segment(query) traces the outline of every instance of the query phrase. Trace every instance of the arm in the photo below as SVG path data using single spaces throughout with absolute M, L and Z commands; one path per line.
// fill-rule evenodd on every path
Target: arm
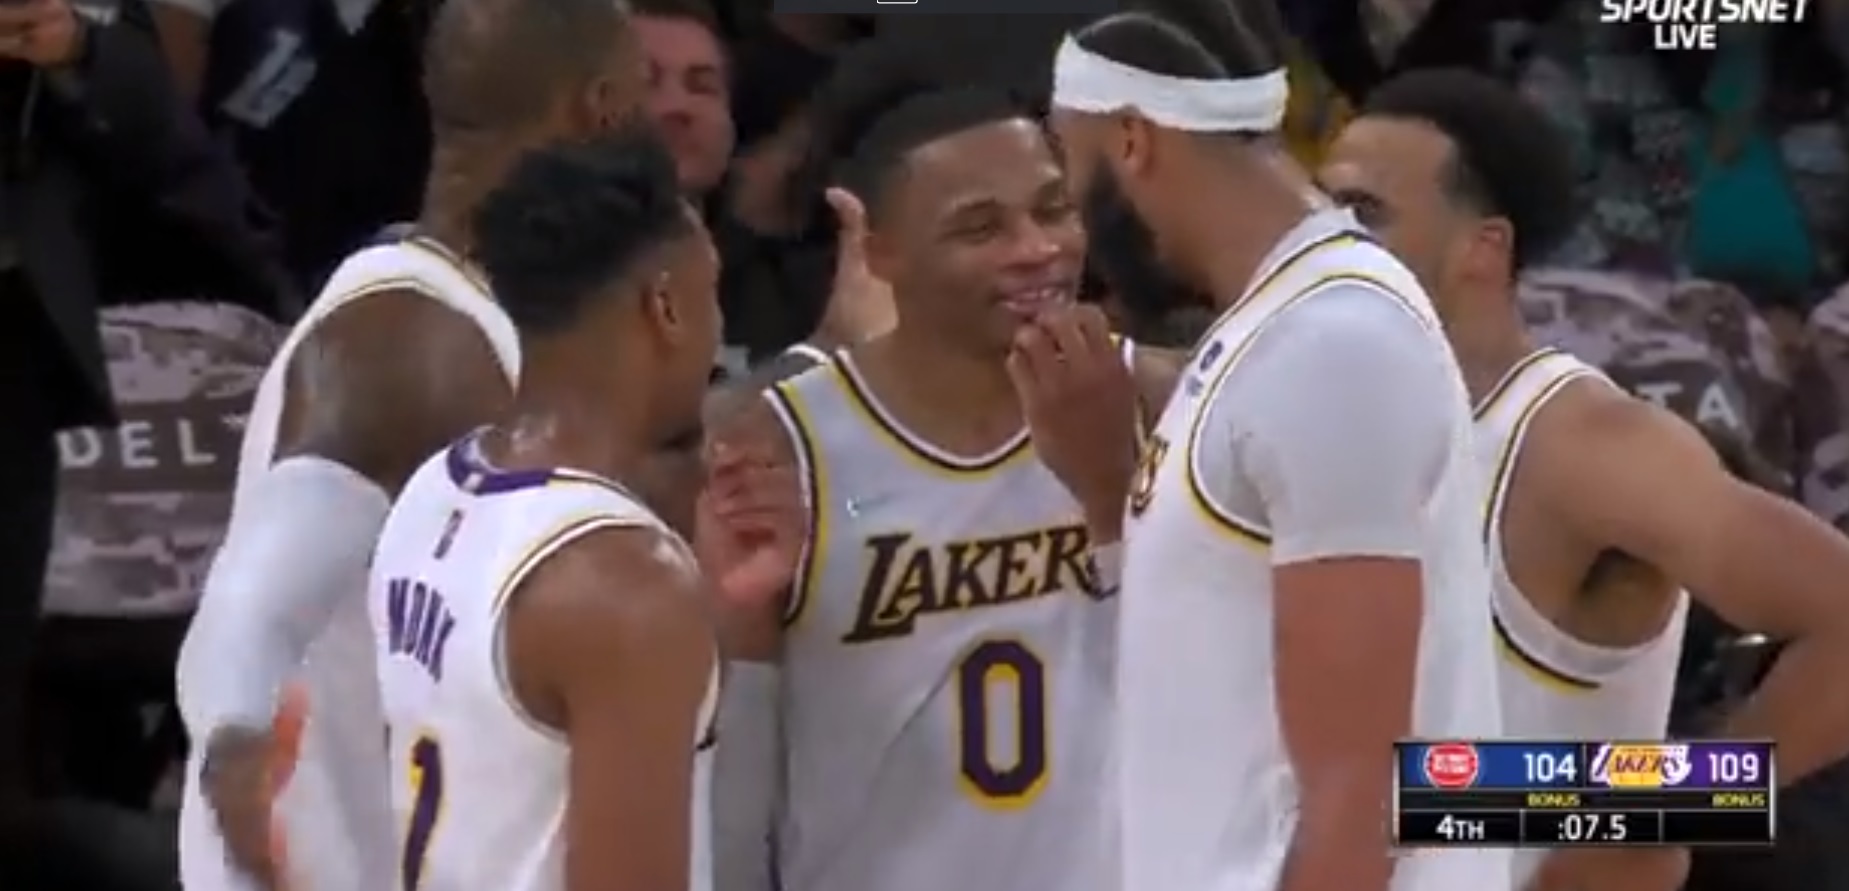
M 632 527 L 595 530 L 562 547 L 517 588 L 509 605 L 506 629 L 510 680 L 532 702 L 534 715 L 563 731 L 570 747 L 569 788 L 565 819 L 565 890 L 570 891 L 658 891 L 690 887 L 695 748 L 702 735 L 701 710 L 714 671 L 715 645 L 705 606 L 708 594 L 696 568 L 653 529 Z
M 1300 787 L 1300 820 L 1286 871 L 1285 891 L 1383 891 L 1391 872 L 1383 820 L 1391 791 L 1391 745 L 1410 732 L 1420 626 L 1423 610 L 1420 553 L 1424 512 L 1454 446 L 1454 428 L 1465 409 L 1456 377 L 1432 334 L 1385 295 L 1340 285 L 1288 311 L 1252 349 L 1240 371 L 1262 403 L 1229 422 L 1237 454 L 1259 493 L 1273 535 L 1276 689 L 1283 738 Z
M 728 680 L 721 699 L 721 720 L 725 728 L 714 760 L 714 859 L 716 891 L 768 891 L 775 887 L 771 858 L 774 829 L 780 808 L 784 747 L 779 700 L 783 689 L 779 666 L 791 590 L 779 596 L 748 601 L 720 598 L 721 639 L 728 662 Z M 777 466 L 800 466 L 796 450 L 766 394 L 756 392 L 714 427 L 715 447 L 758 453 Z
M 1793 503 L 1731 477 L 1696 430 L 1658 407 L 1615 394 L 1562 419 L 1572 426 L 1574 460 L 1535 462 L 1539 490 L 1557 494 L 1549 503 L 1578 532 L 1660 569 L 1734 626 L 1790 641 L 1761 687 L 1723 729 L 1727 737 L 1776 739 L 1780 781 L 1790 782 L 1849 754 L 1849 688 L 1816 680 L 1849 674 L 1849 540 Z
M 332 314 L 295 350 L 274 467 L 260 479 L 250 497 L 242 500 L 210 574 L 181 655 L 179 695 L 190 735 L 206 745 L 208 791 L 223 814 L 246 814 L 260 785 L 267 730 L 280 686 L 291 676 L 343 597 L 360 597 L 364 571 L 393 494 L 413 469 L 433 452 L 497 411 L 510 394 L 490 347 L 473 324 L 422 294 L 395 292 L 367 297 Z M 244 849 L 247 866 L 265 850 L 265 840 L 238 837 L 248 826 L 226 825 L 228 841 Z M 418 331 L 417 349 L 404 348 L 403 331 Z

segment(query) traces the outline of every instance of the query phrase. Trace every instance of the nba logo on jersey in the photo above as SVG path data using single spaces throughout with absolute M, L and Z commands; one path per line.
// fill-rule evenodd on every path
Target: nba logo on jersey
M 1197 371 L 1204 372 L 1209 370 L 1220 357 L 1224 350 L 1224 343 L 1216 340 L 1208 345 L 1197 366 Z
M 1680 785 L 1692 772 L 1688 746 L 1660 744 L 1607 744 L 1600 745 L 1590 767 L 1590 778 L 1594 783 L 1621 788 L 1653 788 Z
M 1472 786 L 1478 777 L 1480 761 L 1476 748 L 1468 743 L 1451 742 L 1432 744 L 1426 748 L 1421 769 L 1428 784 L 1439 789 L 1461 789 Z

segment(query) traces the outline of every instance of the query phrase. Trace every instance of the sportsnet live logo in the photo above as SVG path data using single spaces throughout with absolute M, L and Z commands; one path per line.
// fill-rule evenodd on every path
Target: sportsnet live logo
M 1651 25 L 1653 49 L 1662 50 L 1713 50 L 1717 48 L 1720 26 L 1743 24 L 1797 24 L 1809 21 L 1812 0 L 1601 0 L 1600 22 L 1611 24 L 1641 23 Z

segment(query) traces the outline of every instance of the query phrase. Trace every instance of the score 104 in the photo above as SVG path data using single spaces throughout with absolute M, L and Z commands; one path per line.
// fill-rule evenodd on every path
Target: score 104
M 1583 788 L 1641 789 L 1687 789 L 1767 788 L 1776 784 L 1771 743 L 1752 741 L 1633 742 L 1515 742 L 1511 741 L 1423 742 L 1399 743 L 1396 761 L 1401 788 L 1437 790 Z

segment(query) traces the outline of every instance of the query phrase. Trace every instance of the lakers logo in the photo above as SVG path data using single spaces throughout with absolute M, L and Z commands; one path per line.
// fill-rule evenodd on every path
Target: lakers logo
M 1688 746 L 1663 744 L 1601 744 L 1592 762 L 1590 776 L 1593 783 L 1618 788 L 1656 788 L 1676 786 L 1686 780 L 1692 771 Z
M 1170 446 L 1167 440 L 1159 435 L 1151 435 L 1142 447 L 1137 470 L 1132 482 L 1128 504 L 1131 517 L 1140 516 L 1148 507 L 1153 497 L 1157 474 Z

